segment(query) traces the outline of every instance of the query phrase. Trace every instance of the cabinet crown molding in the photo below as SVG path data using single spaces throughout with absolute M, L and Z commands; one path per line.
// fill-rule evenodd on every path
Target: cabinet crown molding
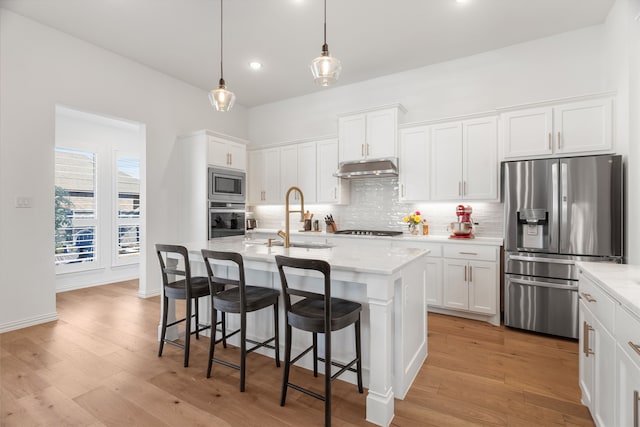
M 359 110 L 340 113 L 337 114 L 337 117 L 341 117 L 372 112 L 392 108 L 397 108 L 400 112 L 405 113 L 407 112 L 406 108 L 402 104 L 398 103 L 389 104 L 368 108 Z
M 245 139 L 229 135 L 206 129 L 195 131 L 186 134 L 178 135 L 176 138 L 180 140 L 190 138 L 196 136 L 209 136 L 222 139 L 227 141 L 240 143 L 248 146 L 251 142 Z
M 610 97 L 615 97 L 617 93 L 614 91 L 610 91 L 606 92 L 603 92 L 567 97 L 520 104 L 496 108 L 496 113 L 502 113 L 517 110 L 542 107 L 553 106 L 559 104 L 563 104 Z

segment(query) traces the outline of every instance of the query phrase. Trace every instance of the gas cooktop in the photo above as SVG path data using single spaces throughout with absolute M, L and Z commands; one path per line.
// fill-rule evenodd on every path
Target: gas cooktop
M 367 230 L 339 230 L 334 233 L 335 234 L 361 235 L 370 236 L 397 236 L 404 234 L 400 231 L 389 231 Z

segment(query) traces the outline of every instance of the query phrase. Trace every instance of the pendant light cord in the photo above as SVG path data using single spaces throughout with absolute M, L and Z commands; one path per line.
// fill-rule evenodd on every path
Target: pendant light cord
M 220 62 L 221 71 L 220 75 L 221 77 L 220 79 L 222 83 L 224 81 L 223 76 L 223 0 L 220 0 L 221 19 L 220 34 L 221 49 Z
M 326 9 L 326 0 L 324 0 L 324 38 L 323 51 L 328 51 L 328 46 L 326 40 L 326 30 L 327 26 L 326 21 L 326 14 L 327 16 Z

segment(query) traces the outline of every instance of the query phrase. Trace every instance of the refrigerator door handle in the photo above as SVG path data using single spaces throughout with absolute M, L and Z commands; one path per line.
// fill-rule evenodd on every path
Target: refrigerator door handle
M 575 260 L 559 259 L 548 258 L 538 257 L 533 257 L 513 255 L 509 256 L 508 260 L 524 261 L 531 262 L 540 262 L 547 263 L 558 264 L 575 265 Z
M 509 282 L 530 286 L 537 286 L 551 288 L 570 290 L 578 290 L 578 283 L 574 284 L 566 285 L 553 283 L 549 282 L 545 282 L 530 280 L 525 280 L 512 278 L 508 278 Z
M 552 178 L 551 192 L 552 194 L 551 203 L 550 222 L 549 251 L 552 252 L 557 252 L 559 247 L 560 237 L 559 226 L 558 222 L 560 218 L 558 194 L 559 181 L 558 172 L 558 161 L 554 161 L 551 166 Z

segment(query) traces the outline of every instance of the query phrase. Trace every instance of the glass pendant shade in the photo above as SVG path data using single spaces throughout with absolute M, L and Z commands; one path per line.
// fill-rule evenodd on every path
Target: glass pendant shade
M 334 83 L 338 80 L 342 67 L 340 61 L 336 58 L 329 55 L 328 49 L 323 49 L 322 55 L 314 59 L 310 65 L 310 68 L 316 83 L 321 86 L 328 86 Z
M 235 94 L 227 89 L 222 78 L 218 88 L 210 91 L 209 96 L 210 101 L 217 111 L 222 111 L 222 112 L 230 110 L 232 108 L 235 101 Z

